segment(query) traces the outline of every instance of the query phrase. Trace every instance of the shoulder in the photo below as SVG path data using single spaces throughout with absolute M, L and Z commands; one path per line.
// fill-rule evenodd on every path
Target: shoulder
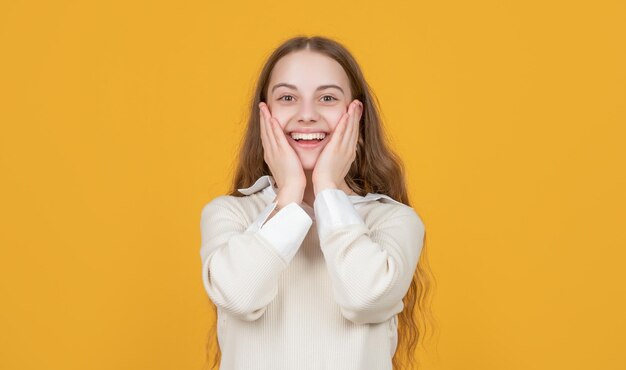
M 366 215 L 370 224 L 383 224 L 387 225 L 394 224 L 406 224 L 419 229 L 423 231 L 425 228 L 422 218 L 415 208 L 395 200 L 393 198 L 383 195 L 371 203 Z
M 228 195 L 220 195 L 205 203 L 201 212 L 203 215 L 206 214 L 217 212 L 224 210 L 231 210 L 233 207 L 234 200 L 230 198 L 235 198 L 234 196 Z
M 217 214 L 233 217 L 245 220 L 249 219 L 255 215 L 264 205 L 263 199 L 260 198 L 260 193 L 256 193 L 244 196 L 224 195 L 220 195 L 212 199 L 203 206 L 201 212 L 202 217 L 213 216 Z

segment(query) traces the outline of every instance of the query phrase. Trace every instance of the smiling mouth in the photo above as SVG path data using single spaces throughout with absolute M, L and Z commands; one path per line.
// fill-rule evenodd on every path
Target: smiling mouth
M 326 138 L 321 138 L 323 139 L 293 139 L 294 141 L 299 142 L 319 142 L 324 140 Z
M 309 140 L 301 139 L 293 139 L 290 134 L 289 136 L 288 134 L 288 139 L 293 142 L 296 146 L 309 149 L 310 148 L 314 148 L 320 146 L 322 142 L 326 141 L 327 137 L 328 139 L 328 135 L 327 135 L 322 139 L 313 139 Z

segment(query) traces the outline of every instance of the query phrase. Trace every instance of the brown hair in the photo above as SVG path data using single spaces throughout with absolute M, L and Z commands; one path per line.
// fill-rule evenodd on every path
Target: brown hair
M 400 159 L 388 146 L 378 111 L 378 101 L 369 87 L 358 64 L 349 51 L 338 42 L 325 37 L 317 36 L 312 37 L 298 36 L 289 39 L 281 44 L 268 58 L 262 70 L 249 106 L 250 114 L 245 134 L 240 145 L 238 163 L 229 195 L 244 196 L 237 189 L 251 186 L 260 176 L 272 174 L 265 162 L 260 135 L 260 119 L 258 105 L 261 101 L 267 102 L 266 93 L 272 70 L 277 62 L 289 53 L 306 49 L 321 53 L 337 61 L 343 68 L 349 79 L 353 99 L 358 99 L 363 105 L 356 158 L 345 178 L 347 184 L 356 194 L 365 195 L 369 192 L 385 194 L 409 206 L 403 163 Z M 418 361 L 414 359 L 418 343 L 422 343 L 429 324 L 435 321 L 430 305 L 435 282 L 428 263 L 427 244 L 425 239 L 421 256 L 411 284 L 403 300 L 404 310 L 399 314 L 398 333 L 398 347 L 393 359 L 394 370 L 407 369 L 418 369 Z M 211 349 L 215 348 L 214 361 L 210 368 L 216 367 L 222 357 L 215 334 L 215 322 L 209 335 L 207 346 L 207 361 L 210 356 Z M 212 305 L 213 311 L 217 319 L 216 307 Z M 400 362 L 399 357 L 407 359 Z

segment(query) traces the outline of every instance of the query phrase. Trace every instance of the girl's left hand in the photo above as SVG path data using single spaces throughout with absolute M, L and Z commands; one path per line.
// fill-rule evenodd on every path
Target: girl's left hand
M 347 110 L 342 116 L 334 130 L 330 135 L 329 141 L 320 154 L 315 165 L 312 175 L 312 180 L 315 194 L 327 188 L 336 188 L 343 183 L 352 163 L 356 158 L 357 145 L 359 134 L 359 124 L 362 113 L 362 103 L 356 99 L 352 101 Z

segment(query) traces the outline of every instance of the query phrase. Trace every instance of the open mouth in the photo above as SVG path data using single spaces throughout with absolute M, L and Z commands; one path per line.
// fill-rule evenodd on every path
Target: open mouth
M 295 139 L 289 135 L 288 136 L 289 140 L 295 143 L 296 146 L 304 148 L 314 148 L 321 145 L 321 143 L 325 141 L 328 137 L 328 135 L 321 139 L 315 139 L 317 138 L 309 139 Z

